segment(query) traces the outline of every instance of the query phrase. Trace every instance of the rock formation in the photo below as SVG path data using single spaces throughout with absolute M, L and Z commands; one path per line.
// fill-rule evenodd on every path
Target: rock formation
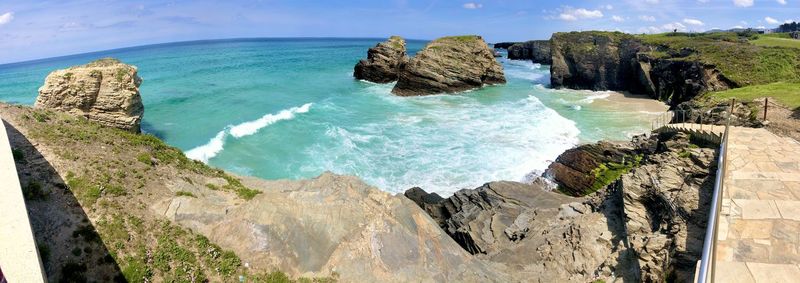
M 396 95 L 405 96 L 428 95 L 442 93 L 450 93 L 479 88 L 485 85 L 502 84 L 506 82 L 501 64 L 495 60 L 493 51 L 480 36 L 456 36 L 440 38 L 428 43 L 424 49 L 420 51 L 401 68 L 398 81 L 392 91 Z
M 294 276 L 332 276 L 335 272 L 343 282 L 434 281 L 468 281 L 472 282 L 502 280 L 505 276 L 490 270 L 489 266 L 472 257 L 441 230 L 438 225 L 411 201 L 401 196 L 395 196 L 371 187 L 354 177 L 326 173 L 314 179 L 297 181 L 268 181 L 253 179 L 244 179 L 245 185 L 256 188 L 264 188 L 261 194 L 244 203 L 234 198 L 218 194 L 208 198 L 169 197 L 151 206 L 152 211 L 161 214 L 185 227 L 200 232 L 219 245 L 231 249 L 253 268 L 276 268 Z M 180 182 L 173 185 L 173 190 L 188 190 L 191 184 Z
M 518 43 L 519 42 L 497 42 L 499 43 L 495 43 L 491 46 L 494 48 L 505 49 L 507 49 L 511 46 Z
M 488 183 L 478 188 L 470 190 L 466 189 L 457 192 L 447 199 L 443 199 L 435 193 L 429 194 L 420 188 L 412 188 L 405 192 L 405 196 L 412 200 L 430 214 L 448 234 L 466 250 L 473 254 L 484 254 L 496 252 L 501 243 L 509 244 L 517 231 L 515 221 L 524 210 L 540 207 L 556 207 L 561 204 L 570 202 L 571 198 L 558 194 L 544 191 L 541 187 L 514 182 L 502 181 Z
M 558 186 L 559 190 L 567 195 L 580 196 L 588 194 L 606 186 L 612 177 L 618 177 L 626 168 L 637 162 L 637 156 L 639 152 L 628 143 L 614 143 L 601 141 L 597 143 L 582 145 L 568 150 L 561 154 L 545 171 L 545 175 L 552 179 Z
M 402 37 L 396 36 L 391 36 L 388 40 L 380 43 L 368 50 L 367 59 L 360 60 L 354 67 L 354 76 L 356 79 L 365 80 L 378 83 L 389 83 L 397 80 L 400 66 L 407 60 L 406 53 L 406 42 Z
M 666 102 L 671 106 L 675 106 L 707 91 L 723 90 L 737 86 L 713 66 L 694 60 L 684 60 L 695 51 L 686 49 L 676 51 L 664 49 L 658 46 L 647 46 L 634 36 L 616 32 L 570 32 L 570 33 L 554 33 L 551 42 L 552 61 L 551 70 L 551 86 L 558 88 L 563 87 L 577 89 L 627 91 L 635 93 L 643 93 Z M 665 52 L 668 57 L 655 57 L 650 54 L 654 52 Z
M 514 44 L 508 48 L 508 58 L 516 60 L 530 60 L 535 63 L 545 64 L 548 65 L 552 64 L 552 59 L 549 40 L 533 40 Z
M 137 68 L 123 63 L 115 59 L 105 58 L 80 66 L 71 67 L 67 69 L 53 71 L 47 77 L 43 86 L 39 88 L 39 95 L 35 103 L 35 107 L 59 110 L 82 116 L 108 126 L 136 132 L 140 132 L 140 124 L 144 110 L 138 88 L 142 81 L 137 74 Z
M 634 282 L 664 282 L 669 278 L 679 282 L 690 282 L 701 250 L 710 192 L 714 179 L 714 150 L 690 145 L 687 134 L 661 134 L 649 138 L 638 137 L 627 148 L 645 154 L 641 164 L 622 176 L 619 180 L 589 196 L 581 198 L 571 198 L 544 191 L 537 185 L 527 185 L 510 182 L 493 182 L 473 190 L 463 190 L 444 200 L 433 194 L 428 195 L 418 187 L 407 191 L 406 195 L 427 211 L 445 230 L 448 234 L 480 259 L 503 266 L 514 280 L 538 282 L 592 282 L 596 280 Z

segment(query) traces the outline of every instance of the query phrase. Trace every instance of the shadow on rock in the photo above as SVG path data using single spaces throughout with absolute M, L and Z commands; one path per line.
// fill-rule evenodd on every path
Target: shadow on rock
M 97 233 L 74 194 L 53 167 L 22 133 L 10 124 L 5 123 L 11 145 L 15 152 L 16 165 L 26 202 L 30 221 L 45 270 L 49 282 L 125 282 L 120 268 Z

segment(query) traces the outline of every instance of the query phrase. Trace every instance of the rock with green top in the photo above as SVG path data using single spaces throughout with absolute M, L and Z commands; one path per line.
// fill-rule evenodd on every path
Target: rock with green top
M 406 53 L 406 42 L 402 37 L 396 36 L 391 36 L 388 40 L 380 43 L 368 50 L 367 59 L 363 59 L 358 62 L 354 68 L 354 78 L 361 80 L 365 80 L 378 83 L 387 83 L 396 81 L 398 77 L 399 67 L 407 60 Z
M 139 132 L 144 109 L 139 91 L 139 87 L 142 81 L 135 66 L 125 64 L 113 58 L 105 58 L 82 65 L 54 71 L 48 75 L 43 86 L 39 88 L 39 95 L 35 103 L 35 108 L 53 109 L 85 117 L 98 122 L 106 126 L 113 127 L 135 132 Z
M 401 68 L 398 81 L 392 91 L 395 95 L 408 96 L 429 95 L 443 93 L 451 93 L 475 89 L 487 85 L 502 84 L 506 82 L 501 64 L 495 60 L 493 51 L 479 35 L 443 37 L 430 42 Z

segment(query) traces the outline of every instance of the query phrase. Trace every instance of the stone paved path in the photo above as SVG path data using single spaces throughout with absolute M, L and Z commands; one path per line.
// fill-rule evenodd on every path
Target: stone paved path
M 717 243 L 715 282 L 800 282 L 800 143 L 790 138 L 780 137 L 762 129 L 731 127 L 728 148 L 728 166 L 724 183 L 722 206 Z

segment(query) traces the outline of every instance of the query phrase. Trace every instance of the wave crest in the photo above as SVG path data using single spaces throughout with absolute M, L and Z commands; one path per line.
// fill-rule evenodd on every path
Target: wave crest
M 236 139 L 255 134 L 260 130 L 279 121 L 293 119 L 296 115 L 309 112 L 313 103 L 308 103 L 298 107 L 294 107 L 280 111 L 276 114 L 267 114 L 258 119 L 227 127 L 218 133 L 205 144 L 194 148 L 184 153 L 189 158 L 207 163 L 209 159 L 214 157 L 223 150 L 226 139 L 229 135 Z

